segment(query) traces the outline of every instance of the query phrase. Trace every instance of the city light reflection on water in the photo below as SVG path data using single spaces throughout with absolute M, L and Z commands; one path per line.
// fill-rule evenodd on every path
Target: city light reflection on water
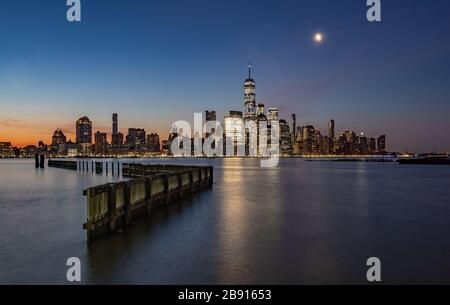
M 87 247 L 82 225 L 86 217 L 86 203 L 81 190 L 121 178 L 116 176 L 49 168 L 42 170 L 33 168 L 33 160 L 0 160 L 0 283 L 65 283 L 66 259 L 74 255 L 82 260 L 82 283 L 179 284 L 303 284 L 326 283 L 365 283 L 366 258 L 377 255 L 382 261 L 384 283 L 450 282 L 450 238 L 447 233 L 450 228 L 450 207 L 447 202 L 450 192 L 450 168 L 437 166 L 400 166 L 392 163 L 306 162 L 300 159 L 283 159 L 277 168 L 259 168 L 259 160 L 243 159 L 153 159 L 131 161 L 149 163 L 207 164 L 214 166 L 214 183 L 213 187 L 160 211 L 121 234 L 103 238 Z

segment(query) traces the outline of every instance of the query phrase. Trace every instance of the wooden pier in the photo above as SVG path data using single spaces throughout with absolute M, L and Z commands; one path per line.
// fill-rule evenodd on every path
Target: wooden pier
M 213 181 L 213 167 L 178 166 L 174 165 L 157 165 L 123 164 L 122 168 L 123 176 L 134 177 L 132 180 L 102 185 L 90 188 L 83 192 L 87 199 L 87 222 L 83 227 L 87 232 L 87 241 L 89 242 L 102 235 L 116 232 L 120 229 L 125 227 L 140 217 L 148 215 L 154 210 L 160 207 L 165 206 L 178 199 L 212 185 Z
M 53 160 L 49 159 L 48 162 L 48 167 L 61 168 L 63 169 L 76 170 L 78 169 L 78 163 L 75 161 L 56 160 Z

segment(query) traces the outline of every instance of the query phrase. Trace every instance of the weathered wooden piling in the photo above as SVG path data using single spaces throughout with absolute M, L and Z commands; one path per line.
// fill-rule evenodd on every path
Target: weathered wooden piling
M 39 163 L 39 154 L 36 153 L 35 156 L 35 167 L 38 168 L 39 168 L 40 164 Z
M 103 173 L 103 162 L 95 162 L 95 172 L 99 174 L 102 173 Z
M 213 167 L 174 166 L 162 165 L 149 165 L 123 164 L 123 171 L 129 176 L 135 177 L 135 179 L 121 182 L 102 185 L 86 189 L 83 194 L 87 197 L 87 222 L 83 226 L 87 233 L 88 242 L 102 235 L 115 232 L 120 228 L 125 227 L 142 216 L 149 215 L 153 210 L 167 205 L 176 200 L 201 189 L 212 185 L 213 179 Z
M 44 168 L 45 166 L 45 156 L 46 155 L 42 154 L 40 156 L 40 168 Z

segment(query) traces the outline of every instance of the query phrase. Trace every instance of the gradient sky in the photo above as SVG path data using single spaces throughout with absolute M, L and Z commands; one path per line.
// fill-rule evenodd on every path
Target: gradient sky
M 389 150 L 429 151 L 433 150 L 450 151 L 450 0 L 382 0 L 382 23 L 367 23 L 365 0 L 298 0 L 294 1 L 220 0 L 149 1 L 145 0 L 82 0 L 82 23 L 66 22 L 66 0 L 1 0 L 0 8 L 0 141 L 12 141 L 15 145 L 36 144 L 40 138 L 48 142 L 57 125 L 74 141 L 75 120 L 86 115 L 94 122 L 94 130 L 110 132 L 111 114 L 118 111 L 120 128 L 125 134 L 128 127 L 144 127 L 149 132 L 158 132 L 164 139 L 168 135 L 171 123 L 180 119 L 192 120 L 194 112 L 215 109 L 220 119 L 230 110 L 243 110 L 243 82 L 246 76 L 248 58 L 252 60 L 257 89 L 257 102 L 265 103 L 267 107 L 279 107 L 282 118 L 289 119 L 291 113 L 296 113 L 299 125 L 312 124 L 325 132 L 328 118 L 336 119 L 336 131 L 353 130 L 375 136 L 386 133 Z M 313 44 L 312 37 L 316 31 L 322 31 L 326 38 L 322 45 Z

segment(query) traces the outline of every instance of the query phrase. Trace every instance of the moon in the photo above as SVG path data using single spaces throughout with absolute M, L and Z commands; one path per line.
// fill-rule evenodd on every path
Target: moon
M 322 43 L 324 39 L 324 34 L 320 32 L 318 32 L 314 34 L 313 40 L 318 44 Z

